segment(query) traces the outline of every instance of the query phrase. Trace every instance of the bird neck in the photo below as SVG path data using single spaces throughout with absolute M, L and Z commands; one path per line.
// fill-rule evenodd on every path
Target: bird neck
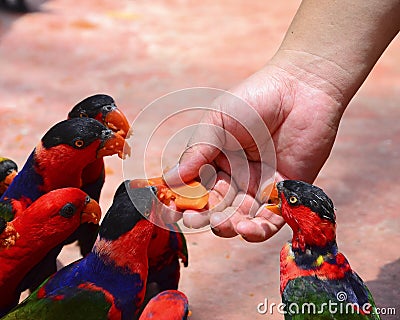
M 108 240 L 103 238 L 99 238 L 96 243 L 93 252 L 96 254 L 107 263 L 126 269 L 133 273 L 140 273 L 147 272 L 148 264 L 148 248 L 153 230 L 153 224 L 145 219 L 138 222 L 133 229 L 119 237 L 117 240 Z
M 104 173 L 105 168 L 104 167 L 104 159 L 100 158 L 89 164 L 83 169 L 82 178 L 82 184 L 85 185 L 93 183 L 97 181 Z
M 352 272 L 349 263 L 343 254 L 338 251 L 336 241 L 333 241 L 323 247 L 313 246 L 307 246 L 304 250 L 297 248 L 293 248 L 292 243 L 289 242 L 282 248 L 280 256 L 280 289 L 282 294 L 288 282 L 299 277 L 315 277 L 324 280 L 335 280 L 342 279 L 350 272 Z
M 80 152 L 67 145 L 59 145 L 59 146 L 47 149 L 40 144 L 35 148 L 35 170 L 39 175 L 43 177 L 43 183 L 40 189 L 44 192 L 48 192 L 55 189 L 66 187 L 75 187 L 80 188 L 82 184 L 82 179 L 81 179 L 83 170 L 88 164 L 96 160 L 95 156 L 97 146 L 93 143 Z
M 292 244 L 291 249 L 292 253 L 296 263 L 300 268 L 307 269 L 318 267 L 326 261 L 330 261 L 335 258 L 338 253 L 338 249 L 337 244 L 335 240 L 333 240 L 322 247 L 318 246 L 310 246 L 306 245 L 304 249 L 298 248 L 294 248 Z
M 309 215 L 307 220 L 301 221 L 287 221 L 293 231 L 292 243 L 292 247 L 299 250 L 304 251 L 308 248 L 313 247 L 318 247 L 323 248 L 329 246 L 333 242 L 335 242 L 336 236 L 336 225 L 328 221 L 323 220 L 314 216 Z M 296 218 L 298 220 L 300 219 L 297 216 Z

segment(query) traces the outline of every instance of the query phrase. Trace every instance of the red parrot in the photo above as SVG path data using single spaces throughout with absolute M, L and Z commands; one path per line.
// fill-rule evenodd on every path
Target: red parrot
M 93 118 L 102 123 L 108 128 L 117 133 L 124 138 L 128 137 L 130 133 L 129 128 L 129 124 L 125 116 L 117 107 L 113 98 L 104 94 L 95 94 L 84 99 L 73 107 L 68 114 L 68 119 L 83 117 Z M 92 198 L 99 202 L 101 191 L 105 181 L 105 168 L 103 158 L 99 158 L 86 166 L 82 172 L 82 184 L 81 189 L 87 193 Z M 98 226 L 93 224 L 82 224 L 66 241 L 66 243 L 71 243 L 77 240 L 83 257 L 90 252 L 96 239 L 98 231 Z M 16 163 L 9 159 L 0 157 L 0 198 L 17 174 L 18 169 Z
M 128 319 L 137 319 L 139 308 L 143 301 L 146 284 L 148 265 L 147 251 L 154 224 L 158 218 L 156 210 L 156 187 L 151 187 L 133 189 L 128 192 L 120 187 L 116 192 L 111 206 L 107 212 L 101 224 L 98 238 L 91 252 L 82 259 L 63 268 L 54 274 L 42 284 L 39 288 L 7 315 L 4 319 L 37 320 L 70 319 L 78 320 L 103 319 L 117 320 Z
M 42 196 L 13 220 L 9 222 L 17 232 L 18 238 L 14 245 L 9 248 L 0 251 L 0 315 L 3 315 L 18 303 L 20 292 L 20 284 L 26 274 L 30 271 L 33 266 L 44 258 L 48 252 L 58 244 L 63 242 L 81 223 L 88 222 L 98 224 L 101 216 L 101 211 L 99 205 L 82 191 L 76 188 L 63 188 L 48 192 Z
M 130 133 L 130 125 L 124 114 L 118 109 L 113 98 L 104 94 L 96 94 L 86 98 L 74 106 L 68 114 L 68 119 L 83 117 L 89 117 L 97 120 L 110 129 L 124 138 L 128 137 Z M 104 183 L 105 176 L 104 167 L 104 160 L 100 158 L 85 167 L 82 174 L 82 185 L 81 189 L 97 201 L 99 201 L 101 189 Z
M 166 290 L 153 297 L 146 306 L 141 315 L 139 320 L 186 320 L 189 314 L 188 304 L 188 300 L 186 296 L 181 292 L 176 290 Z
M 143 306 L 153 297 L 164 290 L 177 290 L 180 278 L 180 262 L 186 267 L 188 266 L 188 252 L 186 242 L 184 235 L 176 223 L 166 224 L 160 219 L 159 224 L 154 226 L 151 240 L 149 246 L 149 266 L 145 302 Z M 127 180 L 118 188 L 132 190 L 143 185 L 151 184 L 157 187 L 158 192 L 157 196 L 161 202 L 168 201 L 165 197 L 168 188 L 160 179 L 154 179 L 149 181 L 139 180 Z
M 124 138 L 128 137 L 130 133 L 130 126 L 128 121 L 124 114 L 117 107 L 114 100 L 111 96 L 103 94 L 95 94 L 84 99 L 75 105 L 68 114 L 68 119 L 86 117 L 95 119 L 110 129 Z M 103 158 L 100 158 L 89 164 L 83 169 L 82 176 L 82 184 L 81 189 L 87 193 L 92 198 L 99 201 L 102 188 L 105 181 L 105 167 Z M 72 243 L 77 240 L 80 248 L 81 255 L 84 256 L 90 252 L 96 239 L 98 231 L 98 226 L 91 224 L 82 224 L 76 231 L 67 241 Z
M 89 118 L 75 118 L 60 122 L 47 131 L 36 148 L 32 152 L 22 169 L 0 199 L 0 214 L 6 221 L 10 221 L 21 213 L 41 196 L 52 190 L 65 187 L 73 187 L 80 188 L 82 184 L 82 172 L 89 164 L 104 156 L 118 154 L 122 159 L 124 155 L 124 139 L 118 134 L 114 133 L 96 120 Z M 43 280 L 56 271 L 56 258 L 61 250 L 62 246 L 53 249 L 44 260 L 47 264 L 42 263 L 40 268 L 32 270 L 27 276 L 24 282 L 23 289 L 37 287 Z
M 285 180 L 276 184 L 280 210 L 283 217 L 293 231 L 293 236 L 291 241 L 282 248 L 280 259 L 281 293 L 286 312 L 285 319 L 344 319 L 380 319 L 370 292 L 359 276 L 352 270 L 349 263 L 343 254 L 339 252 L 336 240 L 336 217 L 333 203 L 323 190 L 313 185 L 301 181 L 291 180 Z M 277 206 L 276 203 L 269 206 Z

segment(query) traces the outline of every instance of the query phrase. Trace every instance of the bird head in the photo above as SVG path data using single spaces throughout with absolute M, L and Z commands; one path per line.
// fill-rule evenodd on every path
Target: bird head
M 314 246 L 323 247 L 335 240 L 336 221 L 335 210 L 332 200 L 327 196 L 323 190 L 316 186 L 301 181 L 293 180 L 284 180 L 276 184 L 277 196 L 280 203 L 274 205 L 278 207 L 281 214 L 293 231 L 293 238 L 292 243 L 293 247 L 303 249 L 307 246 Z
M 16 163 L 10 159 L 6 158 L 0 157 L 0 196 L 2 195 L 11 183 L 15 177 L 18 171 L 18 168 Z
M 115 133 L 96 120 L 89 118 L 73 118 L 73 119 L 61 121 L 48 130 L 41 140 L 43 148 L 54 153 L 63 153 L 63 157 L 72 156 L 77 156 L 76 160 L 84 161 L 84 153 L 90 161 L 109 155 L 118 154 L 119 158 L 124 158 L 129 150 L 124 149 L 124 140 L 120 135 Z
M 126 190 L 124 181 L 117 189 L 114 196 L 112 205 L 107 212 L 100 227 L 99 233 L 100 237 L 109 240 L 115 240 L 127 233 L 131 232 L 137 225 L 143 221 L 147 221 L 150 225 L 153 218 L 157 200 L 156 195 L 157 191 L 155 187 L 149 187 L 132 189 Z
M 81 223 L 91 223 L 98 224 L 101 217 L 101 210 L 99 204 L 88 196 L 85 192 L 77 188 L 61 188 L 49 192 L 39 198 L 34 202 L 20 215 L 15 218 L 12 222 L 21 236 L 29 229 L 29 232 L 34 234 L 34 239 L 39 240 L 48 240 L 47 236 L 55 242 L 62 241 L 78 227 Z
M 95 119 L 101 122 L 108 128 L 117 133 L 124 138 L 128 138 L 130 134 L 130 126 L 128 121 L 126 117 L 117 107 L 113 98 L 107 95 L 103 94 L 97 94 L 88 97 L 83 100 L 74 106 L 68 115 L 68 119 L 82 117 L 87 117 Z

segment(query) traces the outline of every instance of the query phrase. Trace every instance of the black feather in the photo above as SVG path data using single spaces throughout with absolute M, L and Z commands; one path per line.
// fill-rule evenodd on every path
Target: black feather
M 99 232 L 100 237 L 109 240 L 115 240 L 127 232 L 129 232 L 136 224 L 138 222 L 148 216 L 156 200 L 156 187 L 148 187 L 144 188 L 138 188 L 130 189 L 128 193 L 121 190 L 115 196 L 112 204 L 105 216 L 101 224 Z
M 293 205 L 303 205 L 309 208 L 314 212 L 318 214 L 321 218 L 326 219 L 334 223 L 335 223 L 336 218 L 334 206 L 332 201 L 325 193 L 321 188 L 305 182 L 296 180 L 284 180 L 276 184 L 280 194 L 282 191 L 286 199 L 290 199 L 291 196 L 295 196 L 299 201 Z
M 67 116 L 70 118 L 85 117 L 94 118 L 100 113 L 102 113 L 104 117 L 107 113 L 116 108 L 115 102 L 113 98 L 107 95 L 103 94 L 98 94 L 87 97 L 83 100 L 74 106 Z
M 5 159 L 2 161 L 0 161 L 0 181 L 3 181 L 13 170 L 18 171 L 18 169 L 17 164 L 13 161 L 9 159 Z
M 83 148 L 97 140 L 104 140 L 112 135 L 112 131 L 108 129 L 102 124 L 96 120 L 91 118 L 73 118 L 75 119 L 65 120 L 58 123 L 48 130 L 41 140 L 44 147 L 49 148 L 62 144 L 66 144 L 76 148 Z M 82 140 L 82 145 L 79 147 L 75 144 L 78 140 Z

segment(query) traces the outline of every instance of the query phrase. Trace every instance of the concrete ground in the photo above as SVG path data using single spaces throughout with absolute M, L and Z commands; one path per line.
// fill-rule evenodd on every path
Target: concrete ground
M 0 154 L 14 158 L 21 167 L 27 156 L 48 128 L 65 117 L 70 107 L 88 95 L 100 92 L 111 94 L 131 121 L 152 101 L 172 91 L 195 86 L 202 86 L 228 89 L 262 67 L 278 46 L 300 1 L 271 2 L 230 0 L 197 2 L 188 0 L 122 1 L 105 0 L 76 2 L 65 0 L 54 0 L 43 3 L 39 12 L 24 14 L 0 12 Z M 333 151 L 316 182 L 331 196 L 338 210 L 338 243 L 354 268 L 367 283 L 379 307 L 396 308 L 397 316 L 382 316 L 382 319 L 398 319 L 400 312 L 400 294 L 399 283 L 400 257 L 397 245 L 400 234 L 400 182 L 400 127 L 398 123 L 400 116 L 400 42 L 398 38 L 392 43 L 350 105 L 344 116 Z M 272 314 L 257 314 L 257 305 L 267 299 L 269 303 L 279 303 L 279 250 L 291 234 L 286 226 L 277 236 L 262 244 L 249 244 L 239 238 L 221 240 L 208 231 L 187 235 L 190 257 L 189 267 L 183 270 L 181 288 L 190 298 L 191 320 L 210 319 L 283 319 L 275 307 Z M 106 160 L 108 174 L 101 202 L 103 210 L 107 210 L 115 189 L 125 176 L 120 159 L 115 156 Z M 75 246 L 71 245 L 62 252 L 61 262 L 65 264 L 79 257 Z M 142 127 L 151 125 L 143 121 Z M 160 150 L 153 149 L 155 156 Z

